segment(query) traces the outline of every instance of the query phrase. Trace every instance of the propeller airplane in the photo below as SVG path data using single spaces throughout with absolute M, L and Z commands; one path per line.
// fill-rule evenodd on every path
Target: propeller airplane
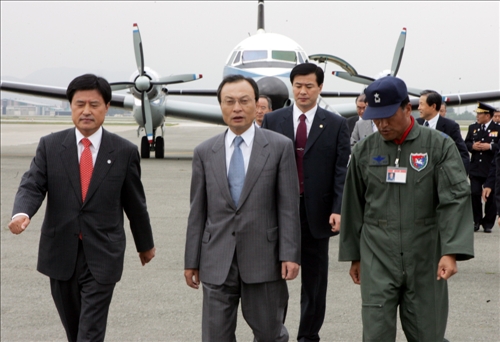
M 139 126 L 137 132 L 139 137 L 141 131 L 146 132 L 141 140 L 140 153 L 142 158 L 149 158 L 152 151 L 156 158 L 164 158 L 164 128 L 165 116 L 218 124 L 224 124 L 219 105 L 172 100 L 170 96 L 216 96 L 216 90 L 180 90 L 170 89 L 166 86 L 198 80 L 203 76 L 199 74 L 184 74 L 161 77 L 153 70 L 146 66 L 142 41 L 138 25 L 133 23 L 133 44 L 137 69 L 131 76 L 129 81 L 115 82 L 110 83 L 113 91 L 128 89 L 128 94 L 114 93 L 111 102 L 111 106 L 131 110 L 136 121 Z M 259 92 L 272 98 L 273 109 L 293 105 L 293 95 L 289 79 L 290 70 L 297 64 L 312 61 L 324 65 L 325 70 L 328 63 L 337 65 L 344 71 L 332 71 L 334 76 L 367 86 L 376 79 L 358 74 L 355 68 L 346 61 L 336 56 L 325 54 L 307 55 L 300 45 L 284 35 L 266 32 L 264 26 L 264 0 L 258 0 L 258 15 L 257 32 L 239 43 L 231 52 L 224 67 L 223 76 L 231 74 L 241 74 L 255 79 L 259 88 Z M 0 90 L 62 100 L 66 100 L 66 88 L 5 81 L 1 80 Z M 473 104 L 479 101 L 500 101 L 500 89 L 491 91 L 442 95 L 448 106 Z M 354 102 L 341 104 L 329 105 L 323 98 L 356 97 L 360 92 L 348 92 L 322 91 L 319 100 L 319 105 L 340 115 L 347 116 L 356 115 L 356 107 Z M 390 70 L 383 71 L 379 76 L 397 76 L 402 60 L 407 35 L 407 31 L 404 27 L 397 42 Z M 409 94 L 418 97 L 421 90 L 414 88 L 408 88 Z M 418 106 L 418 98 L 411 98 L 414 111 Z M 162 134 L 157 134 L 159 128 Z

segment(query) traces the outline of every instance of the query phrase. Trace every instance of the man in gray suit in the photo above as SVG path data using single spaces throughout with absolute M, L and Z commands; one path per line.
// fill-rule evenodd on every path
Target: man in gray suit
M 266 130 L 257 129 L 253 123 L 256 113 L 256 104 L 259 97 L 257 84 L 252 79 L 237 75 L 225 77 L 218 89 L 217 94 L 225 123 L 230 127 L 227 131 L 200 144 L 194 149 L 191 188 L 191 208 L 188 220 L 185 254 L 185 278 L 188 286 L 198 290 L 201 280 L 203 287 L 202 340 L 215 342 L 234 341 L 238 306 L 240 298 L 243 316 L 253 331 L 256 341 L 288 341 L 288 333 L 283 323 L 288 299 L 286 280 L 292 280 L 298 275 L 300 259 L 299 189 L 292 141 L 282 135 Z
M 123 211 L 127 214 L 137 250 L 142 266 L 156 255 L 143 186 L 140 179 L 140 160 L 137 147 L 128 141 L 103 129 L 102 125 L 111 101 L 111 87 L 105 79 L 89 74 L 76 77 L 68 86 L 67 97 L 71 105 L 72 117 L 75 127 L 42 137 L 29 170 L 23 176 L 14 202 L 13 217 L 9 227 L 13 234 L 20 234 L 25 230 L 47 195 L 46 209 L 40 237 L 37 270 L 50 277 L 51 292 L 69 341 L 104 341 L 108 311 L 115 285 L 121 278 L 126 244 Z
M 374 120 L 358 120 L 355 125 L 351 137 L 350 142 L 351 140 L 351 148 L 358 142 L 363 139 L 367 137 L 369 135 L 377 131 L 377 128 L 373 121 Z

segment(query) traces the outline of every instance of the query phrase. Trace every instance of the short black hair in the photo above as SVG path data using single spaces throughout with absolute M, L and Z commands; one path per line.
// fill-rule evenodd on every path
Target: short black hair
M 314 73 L 316 74 L 316 79 L 318 86 L 322 86 L 324 79 L 324 73 L 322 69 L 320 67 L 313 63 L 301 63 L 303 64 L 299 64 L 293 68 L 290 74 L 290 80 L 292 84 L 296 75 L 308 75 Z
M 251 78 L 238 74 L 233 74 L 225 77 L 224 78 L 220 84 L 217 90 L 217 98 L 220 105 L 221 101 L 221 91 L 224 85 L 228 83 L 235 83 L 241 81 L 247 81 L 252 87 L 254 91 L 255 96 L 255 100 L 257 103 L 259 96 L 259 89 L 257 83 Z
M 67 88 L 66 95 L 69 102 L 71 103 L 74 95 L 76 91 L 85 90 L 97 90 L 101 95 L 105 103 L 106 104 L 110 103 L 112 96 L 112 92 L 111 87 L 107 80 L 99 76 L 92 74 L 84 74 L 73 79 L 70 83 Z
M 365 93 L 364 92 L 362 93 L 355 98 L 355 103 L 359 102 L 358 101 L 358 100 L 360 101 L 364 101 L 362 102 L 367 103 L 368 101 Z
M 269 110 L 272 110 L 272 103 L 271 98 L 265 95 L 259 95 L 259 99 L 262 98 L 266 99 L 267 103 L 268 101 L 268 106 Z
M 422 96 L 426 96 L 426 101 L 427 105 L 431 106 L 436 103 L 436 110 L 439 111 L 441 107 L 442 101 L 442 96 L 438 93 L 436 91 L 430 90 L 424 90 L 419 94 Z

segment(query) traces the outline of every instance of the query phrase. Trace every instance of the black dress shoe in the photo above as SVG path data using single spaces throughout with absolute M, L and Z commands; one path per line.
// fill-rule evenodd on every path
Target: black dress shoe
M 492 231 L 492 229 L 490 228 L 484 228 L 484 232 L 487 233 L 491 233 Z
M 474 230 L 475 232 L 479 231 L 480 225 L 481 224 L 475 223 L 474 224 Z

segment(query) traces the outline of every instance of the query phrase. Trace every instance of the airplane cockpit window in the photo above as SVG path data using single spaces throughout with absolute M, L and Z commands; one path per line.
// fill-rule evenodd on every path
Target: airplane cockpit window
M 243 51 L 242 58 L 242 62 L 246 62 L 259 60 L 263 60 L 267 59 L 267 51 L 265 50 L 246 50 L 248 51 Z
M 240 63 L 241 51 L 238 51 L 236 56 L 233 62 L 233 65 L 239 64 Z
M 299 63 L 300 64 L 304 63 L 304 61 L 302 55 L 303 54 L 298 53 Z
M 228 60 L 227 64 L 229 65 L 234 64 L 234 59 L 237 52 L 238 51 L 233 51 L 233 52 Z
M 297 60 L 296 53 L 295 51 L 285 51 L 273 50 L 272 53 L 272 59 L 275 60 L 285 61 L 289 62 L 296 63 Z

